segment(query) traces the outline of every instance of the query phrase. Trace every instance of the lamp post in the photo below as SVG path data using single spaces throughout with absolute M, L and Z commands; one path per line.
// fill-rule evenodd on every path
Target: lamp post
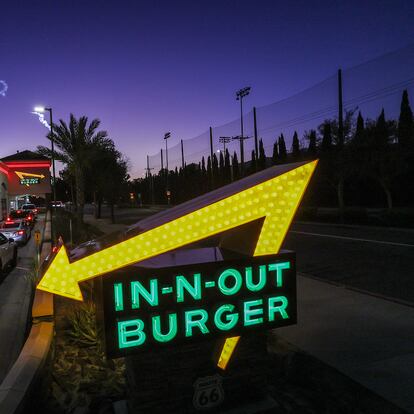
M 164 138 L 166 146 L 166 189 L 167 203 L 170 204 L 170 194 L 168 182 L 169 169 L 168 162 L 168 140 L 171 136 L 171 134 L 172 133 L 168 132 L 164 134 Z
M 50 122 L 51 146 L 52 169 L 53 185 L 53 189 L 52 187 L 53 195 L 53 200 L 51 212 L 51 222 L 52 248 L 55 243 L 55 238 L 53 222 L 53 207 L 56 203 L 56 184 L 55 169 L 54 146 L 54 141 L 53 122 L 52 107 L 35 107 L 33 112 L 39 113 L 43 113 L 48 110 L 49 114 Z
M 251 87 L 246 87 L 241 89 L 236 92 L 236 100 L 240 100 L 241 121 L 241 134 L 239 138 L 240 140 L 240 147 L 241 167 L 241 175 L 243 175 L 244 169 L 244 135 L 243 114 L 243 98 L 248 95 L 249 95 Z

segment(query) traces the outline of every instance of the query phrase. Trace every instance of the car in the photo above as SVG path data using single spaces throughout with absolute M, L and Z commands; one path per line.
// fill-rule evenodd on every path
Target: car
M 9 264 L 14 267 L 17 262 L 17 246 L 15 242 L 0 233 L 0 274 L 4 274 L 3 273 Z
M 0 228 L 0 233 L 4 235 L 7 239 L 13 239 L 16 244 L 23 245 L 27 243 L 30 238 L 31 234 L 31 229 L 30 225 L 27 221 L 23 220 L 6 220 L 5 222 L 1 223 Z
M 22 220 L 23 220 L 30 224 L 31 227 L 35 226 L 34 225 L 35 220 L 35 216 L 29 211 L 22 210 L 18 209 L 20 210 L 12 210 L 9 214 L 7 221 Z
M 34 217 L 36 217 L 38 213 L 38 209 L 37 208 L 34 204 L 30 203 L 29 203 L 22 205 L 21 210 L 25 211 L 29 211 Z
M 64 208 L 65 206 L 63 202 L 61 201 L 52 201 L 50 204 L 51 207 L 54 208 Z

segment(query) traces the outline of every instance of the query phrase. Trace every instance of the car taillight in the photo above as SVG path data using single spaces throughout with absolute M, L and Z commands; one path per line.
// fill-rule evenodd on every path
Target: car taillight
M 17 212 L 19 215 L 22 211 L 21 210 L 17 210 Z
M 27 220 L 32 220 L 33 218 L 33 217 L 29 215 L 27 218 L 29 219 Z
M 20 230 L 16 233 L 19 235 L 23 235 L 24 234 L 24 230 Z
M 9 222 L 11 221 L 11 218 L 9 217 L 7 217 L 6 221 Z
M 34 209 L 34 213 L 37 213 L 39 211 L 36 209 Z

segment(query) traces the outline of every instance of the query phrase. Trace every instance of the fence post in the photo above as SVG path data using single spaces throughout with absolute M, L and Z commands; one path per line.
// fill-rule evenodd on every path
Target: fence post
M 182 169 L 184 170 L 185 163 L 184 156 L 183 140 L 181 138 L 181 148 L 182 164 Z
M 256 108 L 257 107 L 253 107 L 254 125 L 254 131 L 255 149 L 255 170 L 258 171 L 258 140 L 257 127 Z
M 211 176 L 212 188 L 214 188 L 214 181 L 213 164 L 213 138 L 212 127 L 209 128 L 210 136 L 210 150 L 211 168 Z

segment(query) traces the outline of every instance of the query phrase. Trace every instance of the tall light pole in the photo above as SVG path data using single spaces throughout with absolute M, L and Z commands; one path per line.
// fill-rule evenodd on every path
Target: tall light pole
M 239 140 L 240 138 L 240 146 L 241 168 L 241 172 L 243 176 L 244 170 L 244 135 L 243 114 L 243 98 L 248 95 L 249 95 L 251 87 L 246 87 L 241 89 L 236 92 L 236 100 L 240 100 L 241 121 L 241 134 Z
M 168 161 L 168 140 L 171 136 L 171 134 L 172 133 L 168 132 L 164 134 L 164 138 L 166 146 L 166 191 L 167 201 L 169 205 L 170 203 L 170 195 L 168 181 L 169 170 Z
M 225 156 L 226 148 L 226 144 L 230 142 L 231 142 L 232 138 L 232 137 L 225 136 L 221 136 L 220 138 L 219 136 L 219 142 L 222 143 L 223 143 L 223 156 Z
M 55 238 L 53 222 L 53 209 L 56 204 L 56 183 L 55 168 L 54 145 L 53 119 L 52 111 L 52 107 L 39 107 L 34 107 L 34 112 L 39 113 L 43 113 L 47 110 L 49 112 L 50 124 L 51 146 L 52 169 L 53 185 L 52 192 L 53 190 L 53 202 L 51 212 L 51 223 L 52 243 L 52 247 L 55 243 Z

